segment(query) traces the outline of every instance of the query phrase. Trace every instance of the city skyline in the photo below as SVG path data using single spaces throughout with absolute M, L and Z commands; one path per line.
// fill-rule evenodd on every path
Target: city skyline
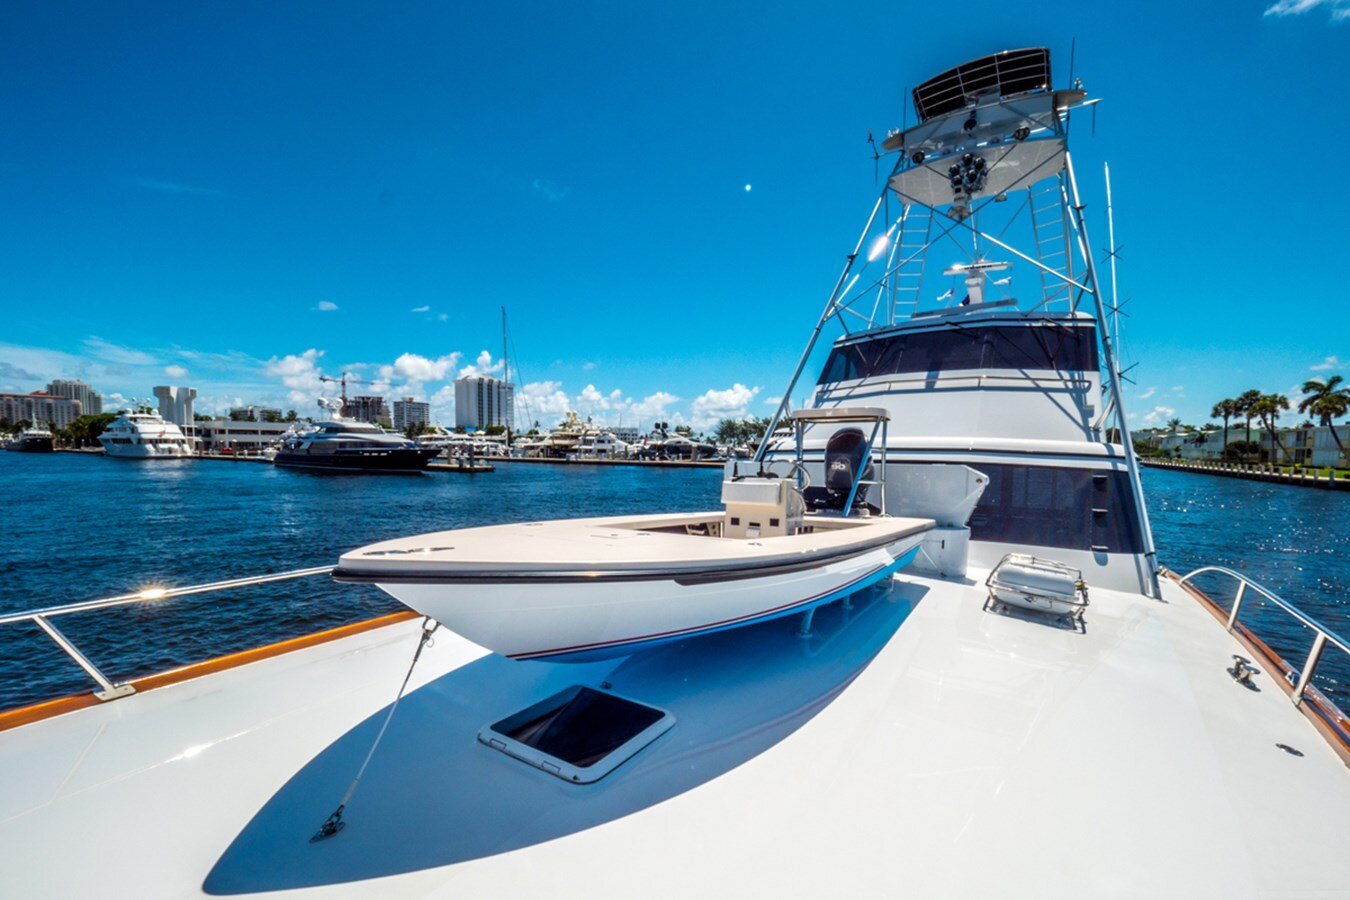
M 500 306 L 510 309 L 513 375 L 522 420 L 547 422 L 572 409 L 605 425 L 679 421 L 704 429 L 720 418 L 770 413 L 878 185 L 867 136 L 904 124 L 907 87 L 943 68 L 996 48 L 1048 44 L 1060 84 L 1073 72 L 1103 104 L 1076 125 L 1076 156 L 1099 258 L 1104 250 L 1102 152 L 1110 146 L 1125 320 L 1126 399 L 1134 426 L 1206 421 L 1212 403 L 1250 388 L 1293 395 L 1304 379 L 1345 371 L 1350 333 L 1319 307 L 1326 260 L 1338 258 L 1339 215 L 1324 193 L 1288 189 L 1283 170 L 1226 148 L 1277 110 L 1282 121 L 1318 121 L 1320 141 L 1335 147 L 1350 127 L 1324 110 L 1316 85 L 1335 83 L 1350 30 L 1328 4 L 1252 2 L 1089 9 L 1051 4 L 1018 14 L 982 0 L 969 4 L 970 28 L 952 29 L 942 9 L 910 10 L 908 24 L 932 37 L 900 57 L 865 49 L 846 33 L 884 22 L 888 6 L 859 7 L 849 19 L 794 5 L 734 10 L 714 18 L 597 6 L 519 16 L 485 4 L 372 17 L 351 5 L 222 11 L 147 5 L 71 18 L 41 4 L 11 4 L 0 41 L 0 95 L 8 109 L 0 151 L 0 245 L 6 248 L 6 289 L 0 296 L 0 391 L 31 391 L 58 377 L 82 377 L 106 393 L 111 406 L 165 383 L 195 386 L 204 411 L 254 403 L 317 415 L 316 398 L 337 393 L 318 378 L 351 372 L 388 397 L 419 396 L 442 422 L 453 421 L 453 379 L 501 372 Z M 1270 229 L 1262 198 L 1275 194 L 1283 227 Z M 1188 35 L 1202 28 L 1214 41 L 1198 47 Z M 1149 60 L 1175 58 L 1166 72 Z

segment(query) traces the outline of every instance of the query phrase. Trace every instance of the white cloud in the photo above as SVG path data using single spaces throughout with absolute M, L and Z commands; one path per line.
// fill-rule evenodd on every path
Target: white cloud
M 503 365 L 501 360 L 494 362 L 491 353 L 486 350 L 482 350 L 477 357 L 474 364 L 468 365 L 462 368 L 459 373 L 459 377 L 466 377 L 486 375 L 496 376 L 502 372 Z
M 520 389 L 516 402 L 517 410 L 540 421 L 542 427 L 551 427 L 553 423 L 550 418 L 561 416 L 571 409 L 572 405 L 570 398 L 561 388 L 561 381 L 543 381 L 525 384 Z
M 153 191 L 171 193 L 221 197 L 225 196 L 224 192 L 220 190 L 177 182 L 158 179 L 144 178 L 132 178 L 127 180 L 132 185 Z
M 1310 366 L 1309 369 L 1313 371 L 1328 371 L 1342 367 L 1344 365 L 1336 355 L 1328 355 L 1321 363 Z
M 320 379 L 321 372 L 316 364 L 323 355 L 323 351 L 311 348 L 300 354 L 289 354 L 281 358 L 273 357 L 263 365 L 264 375 L 280 379 L 283 385 L 290 390 L 288 397 L 291 403 L 307 405 L 312 403 L 323 394 L 325 385 Z
M 92 335 L 83 342 L 86 353 L 94 358 L 107 362 L 124 365 L 158 365 L 157 357 L 142 351 L 112 343 Z
M 555 203 L 562 202 L 570 193 L 570 188 L 565 186 L 557 186 L 547 180 L 541 179 L 535 179 L 532 183 L 531 187 L 538 194 L 542 196 L 550 202 Z
M 164 373 L 171 378 L 176 379 L 183 379 L 187 377 L 188 371 L 185 367 L 175 364 L 164 367 Z
M 678 396 L 664 391 L 659 391 L 645 397 L 639 402 L 631 404 L 628 409 L 638 424 L 647 427 L 645 423 L 660 420 L 668 420 L 676 422 L 682 422 L 684 418 L 682 414 L 676 412 L 672 414 L 668 408 L 681 400 Z
M 313 308 L 317 311 L 329 312 L 336 311 L 339 309 L 338 305 L 334 302 L 326 300 L 322 300 Z
M 1157 386 L 1150 386 L 1146 391 L 1139 395 L 1139 399 L 1148 399 L 1155 395 L 1157 390 Z
M 1318 8 L 1323 8 L 1328 11 L 1331 21 L 1336 22 L 1350 21 L 1350 0 L 1277 0 L 1264 11 L 1265 16 L 1283 17 L 1301 15 Z
M 432 421 L 446 426 L 454 425 L 454 407 L 455 392 L 453 383 L 443 386 L 432 394 L 428 399 L 431 409 L 431 415 Z
M 1162 425 L 1175 416 L 1175 409 L 1165 406 L 1159 405 L 1143 416 L 1142 420 L 1145 425 Z
M 596 362 L 590 361 L 583 362 L 582 369 L 588 371 L 594 370 L 597 366 Z
M 430 305 L 424 305 L 422 306 L 415 307 L 410 310 L 413 313 L 426 313 L 430 311 Z
M 441 313 L 437 315 L 438 321 L 444 322 L 448 321 L 449 317 L 447 313 Z
M 710 427 L 723 418 L 740 418 L 747 414 L 748 407 L 760 390 L 758 386 L 751 388 L 736 382 L 731 388 L 722 390 L 710 389 L 693 401 L 691 409 L 691 420 L 694 427 L 702 429 Z
M 417 393 L 425 382 L 445 380 L 458 363 L 461 355 L 456 351 L 434 359 L 412 353 L 405 353 L 399 356 L 392 365 L 381 366 L 378 371 L 378 379 L 383 382 L 401 380 L 406 382 L 408 391 Z

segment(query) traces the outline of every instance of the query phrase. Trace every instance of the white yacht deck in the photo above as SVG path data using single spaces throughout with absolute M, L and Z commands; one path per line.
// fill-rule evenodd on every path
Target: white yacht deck
M 414 649 L 419 624 L 410 620 L 0 733 L 0 897 L 177 897 L 300 889 L 299 896 L 816 896 L 1241 897 L 1345 896 L 1350 875 L 1346 845 L 1350 787 L 1343 762 L 1264 672 L 1248 692 L 1224 672 L 1240 647 L 1197 601 L 1167 581 L 1163 601 L 1094 589 L 1085 634 L 983 610 L 982 571 L 963 584 L 903 574 L 872 598 L 819 610 L 812 639 L 794 638 L 795 620 L 783 620 L 700 638 L 640 656 L 583 665 L 510 662 L 442 631 L 426 652 L 384 741 L 346 812 L 347 829 L 319 845 L 308 840 L 336 805 L 370 744 Z M 587 787 L 566 784 L 476 743 L 477 728 L 569 684 L 607 681 L 616 691 L 673 711 L 677 726 L 607 778 Z

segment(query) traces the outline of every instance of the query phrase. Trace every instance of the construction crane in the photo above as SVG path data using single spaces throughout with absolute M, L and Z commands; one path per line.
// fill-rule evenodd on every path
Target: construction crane
M 346 390 L 348 382 L 355 384 L 373 384 L 374 382 L 358 379 L 345 372 L 338 377 L 333 377 L 322 375 L 319 376 L 319 380 L 323 382 L 340 384 L 340 392 L 341 402 L 340 415 L 347 416 L 348 412 L 348 402 Z

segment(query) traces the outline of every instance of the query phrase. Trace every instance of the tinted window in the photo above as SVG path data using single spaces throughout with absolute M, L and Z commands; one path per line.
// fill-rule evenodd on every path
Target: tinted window
M 929 373 L 973 369 L 1026 369 L 1072 371 L 1093 371 L 1098 367 L 1094 328 L 1081 326 L 1037 325 L 1030 326 L 990 325 L 891 335 L 835 348 L 824 367 L 819 381 L 823 384 L 878 375 L 909 373 Z
M 989 483 L 970 520 L 972 539 L 1078 550 L 1102 549 L 1112 553 L 1142 553 L 1142 541 L 1128 476 L 1125 472 L 987 463 L 980 462 L 969 465 L 989 476 Z

